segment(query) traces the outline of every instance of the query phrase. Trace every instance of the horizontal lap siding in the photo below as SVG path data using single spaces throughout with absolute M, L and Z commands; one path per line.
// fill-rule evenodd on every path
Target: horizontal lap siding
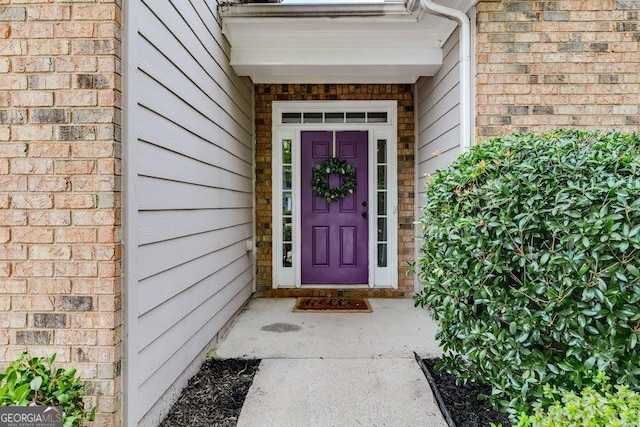
M 253 279 L 253 261 L 246 251 L 245 240 L 253 238 L 252 157 L 252 91 L 250 82 L 235 75 L 229 64 L 229 45 L 222 35 L 215 11 L 216 4 L 204 0 L 182 1 L 135 0 L 134 5 L 138 31 L 134 41 L 137 70 L 134 83 L 137 102 L 131 116 L 137 140 L 134 155 L 136 201 L 131 203 L 136 211 L 136 267 L 130 306 L 137 312 L 128 345 L 134 348 L 128 382 L 129 424 L 155 424 L 163 414 L 167 391 L 184 381 L 184 371 L 198 356 L 235 312 L 251 296 Z
M 417 202 L 419 207 L 425 203 L 425 182 L 428 176 L 451 163 L 460 152 L 459 69 L 458 31 L 455 31 L 443 46 L 443 52 L 444 58 L 442 67 L 434 77 L 422 77 L 417 84 L 418 107 L 417 112 L 418 116 L 417 163 Z

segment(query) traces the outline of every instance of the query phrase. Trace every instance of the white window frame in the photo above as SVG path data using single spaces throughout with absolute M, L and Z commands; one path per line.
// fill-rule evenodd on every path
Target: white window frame
M 342 289 L 365 288 L 398 289 L 398 226 L 397 157 L 397 101 L 391 101 L 273 101 L 272 106 L 272 270 L 273 288 L 338 288 Z M 300 139 L 302 131 L 323 131 L 368 130 L 369 204 L 369 240 L 368 244 L 369 258 L 369 282 L 355 285 L 302 285 L 301 280 L 301 266 L 299 261 L 301 252 L 300 225 Z M 377 267 L 377 159 L 376 154 L 377 142 L 380 138 L 387 140 L 387 267 Z M 282 141 L 288 139 L 292 140 L 292 193 L 293 197 L 292 228 L 292 267 L 283 267 L 282 182 Z M 350 112 L 387 112 L 387 123 L 282 123 L 282 113 L 317 112 L 327 113 Z

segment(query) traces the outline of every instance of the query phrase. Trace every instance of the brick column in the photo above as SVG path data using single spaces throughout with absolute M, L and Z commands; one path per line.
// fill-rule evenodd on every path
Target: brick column
M 480 139 L 511 131 L 538 131 L 555 128 L 616 129 L 626 131 L 636 131 L 640 129 L 638 98 L 640 91 L 640 29 L 638 2 L 631 0 L 568 0 L 564 1 L 480 1 L 477 6 L 477 129 Z
M 119 0 L 83 1 L 31 0 L 4 0 L 0 6 L 0 327 L 1 361 L 10 361 L 26 348 L 34 357 L 57 353 L 57 363 L 73 365 L 90 387 L 91 402 L 100 408 L 96 426 L 119 425 L 121 340 L 120 157 L 120 95 L 121 5 Z

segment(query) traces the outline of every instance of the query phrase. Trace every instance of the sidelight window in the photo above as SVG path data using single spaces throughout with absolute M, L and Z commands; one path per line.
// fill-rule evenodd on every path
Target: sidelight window
M 282 229 L 282 267 L 292 267 L 293 241 L 292 231 L 293 223 L 293 204 L 292 169 L 292 139 L 283 139 L 282 142 Z
M 388 231 L 387 229 L 388 225 L 387 205 L 388 197 L 387 173 L 388 169 L 387 158 L 387 139 L 378 139 L 376 142 L 376 154 L 377 184 L 376 188 L 377 204 L 376 216 L 377 222 L 377 267 L 387 267 Z

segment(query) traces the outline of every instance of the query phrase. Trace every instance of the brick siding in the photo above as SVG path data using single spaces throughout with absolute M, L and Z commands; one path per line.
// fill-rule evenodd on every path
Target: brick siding
M 638 131 L 640 127 L 639 95 L 640 91 L 640 39 L 639 2 L 632 0 L 571 0 L 567 1 L 480 1 L 477 6 L 477 129 L 480 140 L 508 131 L 540 131 L 553 128 L 615 129 L 625 131 Z
M 338 84 L 259 84 L 255 86 L 256 168 L 256 234 L 257 252 L 256 256 L 257 270 L 256 276 L 258 296 L 280 297 L 336 295 L 338 291 L 322 289 L 311 290 L 305 289 L 272 289 L 272 186 L 272 101 L 333 100 L 398 100 L 398 165 L 398 219 L 399 223 L 398 238 L 398 289 L 346 290 L 343 295 L 360 295 L 382 297 L 406 297 L 413 294 L 414 279 L 407 274 L 408 264 L 414 257 L 413 229 L 414 213 L 414 109 L 412 85 Z
M 94 426 L 119 426 L 121 341 L 120 152 L 120 96 L 121 0 L 54 1 L 50 0 L 4 0 L 0 6 L 0 340 L 2 347 L 0 366 L 15 358 L 26 348 L 34 357 L 57 353 L 57 363 L 73 365 L 90 387 L 90 403 L 99 405 L 99 413 Z

